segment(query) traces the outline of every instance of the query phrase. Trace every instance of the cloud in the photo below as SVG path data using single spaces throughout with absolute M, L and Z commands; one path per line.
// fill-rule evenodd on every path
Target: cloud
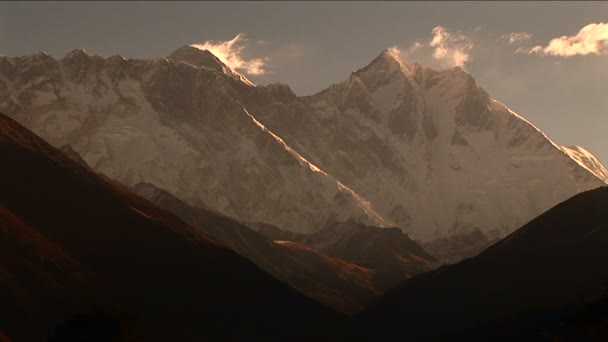
M 545 46 L 538 45 L 530 48 L 520 48 L 515 52 L 549 56 L 569 57 L 579 55 L 586 55 L 593 54 L 597 55 L 604 54 L 608 54 L 608 23 L 592 23 L 582 28 L 575 36 L 563 36 L 553 39 Z
M 532 38 L 532 34 L 524 32 L 516 32 L 507 34 L 501 36 L 502 39 L 505 39 L 509 41 L 509 44 L 512 44 L 527 41 L 531 39 Z
M 433 29 L 434 36 L 429 45 L 434 48 L 433 57 L 437 60 L 451 66 L 458 66 L 463 67 L 470 57 L 469 53 L 473 46 L 471 39 L 463 34 L 459 33 L 450 33 L 443 26 L 438 26 Z
M 387 49 L 388 52 L 393 55 L 400 57 L 402 53 L 401 49 L 397 46 L 396 45 L 392 47 Z
M 251 75 L 262 75 L 266 72 L 268 57 L 256 58 L 248 58 L 244 56 L 244 48 L 245 50 L 247 40 L 244 33 L 238 33 L 233 39 L 226 41 L 207 41 L 203 43 L 195 44 L 190 45 L 202 50 L 207 50 L 212 53 L 228 66 L 233 69 L 241 71 Z
M 451 32 L 442 26 L 436 26 L 432 31 L 432 37 L 428 39 L 419 40 L 413 43 L 409 48 L 401 50 L 397 47 L 395 47 L 405 58 L 425 62 L 431 65 L 435 64 L 439 67 L 444 68 L 457 67 L 464 67 L 466 63 L 470 61 L 470 52 L 473 47 L 472 39 L 460 32 Z

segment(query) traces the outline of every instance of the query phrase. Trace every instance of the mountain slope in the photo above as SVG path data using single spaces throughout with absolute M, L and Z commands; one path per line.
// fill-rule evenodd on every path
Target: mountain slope
M 229 339 L 313 339 L 316 333 L 341 325 L 341 317 L 303 296 L 265 273 L 247 260 L 170 214 L 156 207 L 115 182 L 98 175 L 79 165 L 8 117 L 0 114 L 0 156 L 2 163 L 0 174 L 0 218 L 3 223 L 0 229 L 2 250 L 0 286 L 3 303 L 0 307 L 0 330 L 15 340 L 44 340 L 52 334 L 55 326 L 91 306 L 100 306 L 135 316 L 138 331 L 146 341 Z M 300 329 L 303 320 L 309 323 L 309 329 Z
M 390 288 L 403 281 L 421 273 L 428 272 L 436 267 L 436 260 L 398 228 L 379 228 L 351 222 L 342 222 L 333 224 L 313 234 L 307 236 L 299 241 L 321 252 L 377 271 L 378 279 L 382 289 Z
M 423 244 L 422 247 L 429 253 L 442 262 L 447 263 L 453 263 L 475 256 L 487 248 L 487 247 L 500 240 L 498 237 L 490 238 L 479 229 L 473 229 L 472 231 L 459 233 L 446 237 L 438 238 Z
M 573 314 L 567 309 L 605 298 L 608 291 L 608 213 L 605 209 L 608 202 L 608 187 L 602 187 L 575 196 L 544 213 L 476 257 L 418 276 L 398 287 L 370 306 L 357 320 L 357 325 L 364 328 L 366 336 L 383 337 L 434 338 L 477 328 L 527 317 L 527 324 L 533 326 L 546 325 L 548 319 L 565 319 L 564 315 Z M 509 330 L 494 332 L 505 337 Z
M 4 329 L 12 336 L 21 337 L 26 336 L 31 326 L 24 326 L 24 314 L 34 316 L 45 315 L 66 316 L 73 312 L 87 309 L 82 303 L 92 298 L 81 290 L 88 289 L 92 293 L 98 280 L 89 270 L 68 255 L 59 247 L 35 229 L 17 217 L 6 208 L 3 203 L 0 203 L 0 301 L 3 305 L 0 309 L 0 332 Z M 42 337 L 50 333 L 48 322 L 37 322 L 39 327 L 43 332 Z
M 211 236 L 253 262 L 267 272 L 290 285 L 304 294 L 338 311 L 352 314 L 360 310 L 380 293 L 375 283 L 376 272 L 329 256 L 296 243 L 276 243 L 247 227 L 231 219 L 204 209 L 189 206 L 171 194 L 150 184 L 141 183 L 134 186 L 132 190 L 161 208 L 174 214 L 192 226 Z
M 479 230 L 490 240 L 502 237 L 554 205 L 579 192 L 599 187 L 608 181 L 608 172 L 589 152 L 559 146 L 533 125 L 501 103 L 493 99 L 461 68 L 438 71 L 405 62 L 388 49 L 365 67 L 356 71 L 345 81 L 334 85 L 314 95 L 298 98 L 285 86 L 260 86 L 246 90 L 245 103 L 251 113 L 306 158 L 334 176 L 369 201 L 379 213 L 401 227 L 415 239 L 427 242 L 435 239 L 470 233 Z
M 498 341 L 527 340 L 568 341 L 604 341 L 608 336 L 608 296 L 601 299 L 551 310 L 533 311 L 484 324 L 476 328 L 450 335 L 445 339 Z
M 313 231 L 319 226 L 334 220 L 355 219 L 382 226 L 387 223 L 363 198 L 304 158 L 250 114 L 240 101 L 239 93 L 256 87 L 241 78 L 208 52 L 185 46 L 166 58 L 155 60 L 135 60 L 114 56 L 106 59 L 98 55 L 89 55 L 83 50 L 74 50 L 58 61 L 43 53 L 27 57 L 0 57 L 0 108 L 57 148 L 68 144 L 96 171 L 129 186 L 142 182 L 151 182 L 172 193 L 194 206 L 206 206 L 242 221 L 261 221 L 305 232 Z
M 376 273 L 373 279 L 375 286 L 383 291 L 392 287 L 409 278 L 436 268 L 438 264 L 434 257 L 430 255 L 418 244 L 412 240 L 397 227 L 383 228 L 368 226 L 354 222 L 338 222 L 329 225 L 312 234 L 299 234 L 284 230 L 264 224 L 256 224 L 252 225 L 259 233 L 270 239 L 282 242 L 289 241 L 301 243 L 319 252 L 375 271 Z

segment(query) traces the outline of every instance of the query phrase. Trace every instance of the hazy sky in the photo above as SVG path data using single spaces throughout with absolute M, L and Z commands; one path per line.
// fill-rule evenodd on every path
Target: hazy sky
M 493 96 L 530 120 L 560 144 L 584 146 L 608 164 L 608 2 L 270 2 L 110 2 L 0 2 L 0 54 L 12 56 L 26 55 L 43 50 L 58 58 L 75 48 L 84 48 L 89 52 L 109 56 L 117 54 L 134 58 L 155 58 L 167 55 L 182 45 L 198 43 L 213 47 L 257 84 L 286 82 L 299 95 L 308 95 L 347 78 L 351 72 L 366 65 L 384 49 L 397 46 L 407 61 L 416 62 L 439 69 L 460 64 Z M 232 45 L 225 43 L 239 35 Z

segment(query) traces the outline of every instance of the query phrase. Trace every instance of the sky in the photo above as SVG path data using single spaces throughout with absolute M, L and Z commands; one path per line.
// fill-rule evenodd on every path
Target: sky
M 438 2 L 346 2 L 277 2 L 142 2 L 0 2 L 0 55 L 19 56 L 45 51 L 57 59 L 78 47 L 108 57 L 116 54 L 132 58 L 157 58 L 168 55 L 180 46 L 194 44 L 209 49 L 257 84 L 287 83 L 297 95 L 310 95 L 349 77 L 351 72 L 365 66 L 385 49 L 394 48 L 408 64 L 415 62 L 438 70 L 460 65 L 493 97 L 528 119 L 559 144 L 583 146 L 608 165 L 608 2 Z

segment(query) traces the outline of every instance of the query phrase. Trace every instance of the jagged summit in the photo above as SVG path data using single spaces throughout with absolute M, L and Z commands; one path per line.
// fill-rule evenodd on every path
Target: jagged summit
M 370 64 L 378 63 L 381 62 L 388 63 L 392 63 L 396 62 L 400 64 L 403 64 L 404 62 L 401 57 L 398 50 L 397 50 L 393 48 L 389 48 L 382 51 Z
M 31 56 L 34 58 L 52 58 L 52 56 L 45 51 L 40 51 L 35 53 Z
M 417 62 L 404 60 L 399 50 L 395 48 L 389 48 L 384 50 L 366 66 L 355 71 L 353 74 L 370 73 L 375 74 L 376 78 L 384 76 L 394 76 L 398 71 L 410 77 L 414 77 L 423 73 L 431 74 L 441 72 L 423 66 Z M 451 69 L 445 70 L 450 72 Z M 459 70 L 464 71 L 460 67 Z
M 0 61 L 14 65 L 17 63 L 23 63 L 33 65 L 43 65 L 56 60 L 52 56 L 44 51 L 39 51 L 27 56 L 20 56 L 16 57 L 6 56 L 0 55 Z
M 199 68 L 205 67 L 230 76 L 250 86 L 254 86 L 256 85 L 243 75 L 234 70 L 233 70 L 210 51 L 205 49 L 200 49 L 191 45 L 185 45 L 174 51 L 171 55 L 167 56 L 167 59 L 178 62 L 184 62 Z
M 204 67 L 212 69 L 220 72 L 224 72 L 229 68 L 223 62 L 209 51 L 207 50 L 202 50 L 195 47 L 188 45 L 186 45 L 179 48 L 167 57 L 167 59 L 177 61 L 182 61 L 190 64 L 197 67 Z
M 371 73 L 375 74 L 375 77 L 388 77 L 393 76 L 396 72 L 401 71 L 407 70 L 408 68 L 407 64 L 399 58 L 398 52 L 391 49 L 385 49 L 375 58 L 366 66 L 353 72 L 353 75 L 358 75 L 367 73 Z
M 424 66 L 417 62 L 406 60 L 402 57 L 401 52 L 396 48 L 389 48 L 384 50 L 366 66 L 353 72 L 353 75 L 358 75 L 362 73 L 373 73 L 377 79 L 383 75 L 388 76 L 394 76 L 398 70 L 407 76 L 418 80 L 423 77 L 442 75 L 442 77 L 457 76 L 465 78 L 474 79 L 466 70 L 459 66 L 437 70 Z
M 64 57 L 65 58 L 70 58 L 82 56 L 90 56 L 90 54 L 86 52 L 86 50 L 82 48 L 78 48 L 80 49 L 75 49 L 67 53 Z
M 238 72 L 232 69 L 211 52 L 207 50 L 203 50 L 187 45 L 186 45 L 179 48 L 168 56 L 159 58 L 161 62 L 177 63 L 183 62 L 197 68 L 203 68 L 212 70 L 228 76 L 241 82 L 247 86 L 255 87 L 255 84 L 246 77 Z M 135 63 L 148 62 L 156 62 L 159 60 L 127 59 L 120 55 L 114 55 L 108 58 L 96 53 L 91 53 L 82 48 L 78 48 L 66 53 L 61 59 L 56 59 L 45 51 L 41 51 L 27 56 L 13 57 L 0 55 L 1 60 L 14 65 L 15 62 L 33 64 L 45 64 L 53 62 L 86 63 L 93 61 L 104 64 L 104 62 L 112 64 L 117 63 L 124 62 L 128 60 Z
M 95 53 L 91 53 L 87 52 L 84 48 L 78 48 L 80 49 L 75 49 L 67 53 L 64 57 L 64 59 L 85 58 L 87 58 L 104 59 L 104 57 L 99 54 Z

